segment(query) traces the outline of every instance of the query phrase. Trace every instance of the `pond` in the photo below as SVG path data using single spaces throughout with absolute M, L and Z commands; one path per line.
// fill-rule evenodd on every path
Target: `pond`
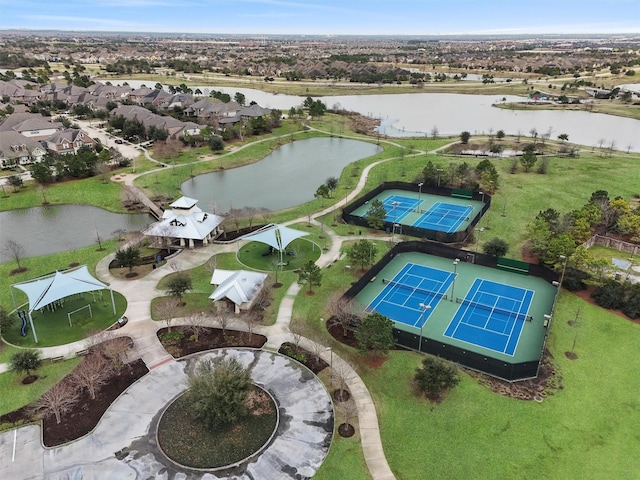
M 2 234 L 2 244 L 0 250 L 0 262 L 13 261 L 5 247 L 8 240 L 13 240 L 22 245 L 24 252 L 23 257 L 30 257 L 60 252 L 96 244 L 98 235 L 102 241 L 116 236 L 118 231 L 136 232 L 145 228 L 154 220 L 147 214 L 118 214 L 95 207 L 83 205 L 55 205 L 57 206 L 36 207 L 0 212 L 0 230 Z
M 340 177 L 343 168 L 357 160 L 375 155 L 381 151 L 380 147 L 371 143 L 339 138 L 329 138 L 323 137 L 297 141 L 281 146 L 263 159 L 251 165 L 199 175 L 181 184 L 182 191 L 186 196 L 198 199 L 203 210 L 219 214 L 223 214 L 232 208 L 237 209 L 245 207 L 265 208 L 274 211 L 294 207 L 312 200 L 317 189 L 329 177 Z

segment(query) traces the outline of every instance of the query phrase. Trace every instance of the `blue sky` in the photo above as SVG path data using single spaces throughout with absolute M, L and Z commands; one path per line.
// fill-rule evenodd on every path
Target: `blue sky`
M 294 34 L 405 34 L 410 35 L 465 34 L 617 33 L 640 32 L 640 0 L 318 0 L 68 0 L 61 2 L 53 0 L 0 0 L 0 29 L 43 29 L 97 31 Z

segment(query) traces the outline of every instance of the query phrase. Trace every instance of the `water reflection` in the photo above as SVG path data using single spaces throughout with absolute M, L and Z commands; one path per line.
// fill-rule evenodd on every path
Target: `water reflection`
M 96 207 L 83 205 L 54 205 L 56 206 L 36 207 L 0 212 L 0 227 L 2 247 L 0 251 L 0 263 L 12 260 L 11 256 L 4 247 L 8 240 L 13 240 L 22 245 L 25 257 L 30 257 L 70 250 L 98 243 L 97 238 L 104 240 L 114 237 L 119 229 L 131 232 L 140 231 L 152 222 L 152 218 L 146 214 L 116 214 Z
M 242 167 L 200 175 L 183 183 L 180 187 L 186 196 L 198 199 L 203 210 L 215 213 L 225 213 L 231 208 L 242 208 L 246 206 L 269 209 L 274 211 L 293 207 L 312 200 L 317 189 L 330 176 L 340 177 L 343 168 L 356 160 L 374 155 L 380 151 L 380 147 L 366 142 L 337 138 L 312 138 L 283 145 L 258 162 Z

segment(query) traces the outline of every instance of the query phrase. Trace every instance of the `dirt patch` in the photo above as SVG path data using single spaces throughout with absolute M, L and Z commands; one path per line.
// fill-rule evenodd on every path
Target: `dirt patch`
M 577 354 L 573 352 L 567 351 L 565 351 L 565 355 L 568 359 L 573 360 L 575 360 L 579 358 Z
M 334 391 L 332 396 L 333 396 L 334 401 L 341 403 L 344 402 L 348 401 L 351 397 L 351 395 L 348 390 L 345 389 L 341 390 L 339 389 Z

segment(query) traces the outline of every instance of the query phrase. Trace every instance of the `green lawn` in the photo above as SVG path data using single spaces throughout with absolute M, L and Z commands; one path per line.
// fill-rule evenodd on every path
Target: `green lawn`
M 427 470 L 430 478 L 447 479 L 471 478 L 500 479 L 535 478 L 562 479 L 605 478 L 632 479 L 640 469 L 640 461 L 636 455 L 637 427 L 640 421 L 640 400 L 637 388 L 637 373 L 640 368 L 640 359 L 634 352 L 640 326 L 585 303 L 571 294 L 563 293 L 552 329 L 549 346 L 564 380 L 562 389 L 540 403 L 509 399 L 495 394 L 463 373 L 461 382 L 440 405 L 433 405 L 413 394 L 410 384 L 415 368 L 419 366 L 420 356 L 409 352 L 393 352 L 381 369 L 365 371 L 364 379 L 375 399 L 387 460 L 399 479 L 423 479 Z M 576 330 L 566 322 L 574 317 L 576 307 L 581 309 L 575 352 L 580 357 L 572 362 L 563 353 L 571 348 Z
M 116 311 L 114 315 L 109 290 L 102 290 L 102 296 L 99 291 L 94 295 L 87 293 L 66 298 L 63 306 L 58 307 L 54 310 L 45 307 L 42 312 L 38 309 L 32 312 L 33 323 L 38 337 L 38 343 L 35 342 L 30 325 L 27 336 L 22 337 L 20 333 L 20 322 L 16 321 L 13 328 L 3 333 L 3 337 L 8 343 L 22 347 L 44 347 L 62 345 L 84 339 L 94 332 L 106 329 L 113 324 L 126 310 L 127 302 L 124 296 L 117 292 L 113 292 Z M 71 324 L 70 326 L 68 314 L 83 307 L 83 309 L 71 315 Z M 85 308 L 88 304 L 91 308 L 91 313 Z
M 21 382 L 25 374 L 17 375 L 12 372 L 7 372 L 0 374 L 0 392 L 11 392 L 11 395 L 4 394 L 0 395 L 0 415 L 6 414 L 31 403 L 36 400 L 77 366 L 82 358 L 75 358 L 52 364 L 46 359 L 36 373 L 40 377 L 37 381 L 28 385 L 23 385 Z
M 109 181 L 104 184 L 100 176 L 91 178 L 52 184 L 41 190 L 35 182 L 28 182 L 16 192 L 11 188 L 6 190 L 8 195 L 6 198 L 0 198 L 0 211 L 4 211 L 37 206 L 41 206 L 45 200 L 53 205 L 64 204 L 87 204 L 102 208 L 106 210 L 118 213 L 126 213 L 119 200 L 119 193 L 123 184 Z

